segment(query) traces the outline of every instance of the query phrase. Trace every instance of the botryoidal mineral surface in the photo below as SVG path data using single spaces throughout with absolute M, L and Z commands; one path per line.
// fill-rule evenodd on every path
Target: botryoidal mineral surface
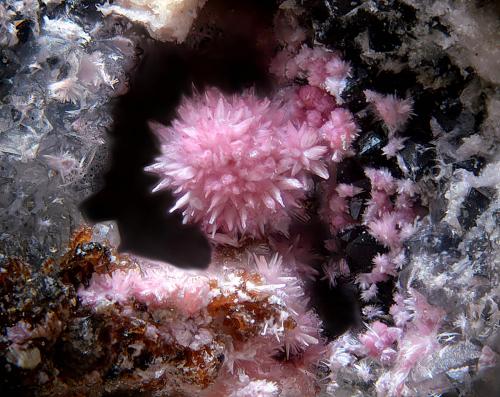
M 499 190 L 499 7 L 490 1 L 385 1 L 284 1 L 235 6 L 220 0 L 154 1 L 8 0 L 0 4 L 0 387 L 2 395 L 55 396 L 161 395 L 166 396 L 416 396 L 438 395 L 483 396 L 498 394 L 499 312 L 498 284 L 500 225 Z M 78 205 L 101 188 L 102 175 L 109 166 L 107 130 L 113 127 L 113 103 L 135 83 L 130 74 L 150 40 L 169 41 L 199 50 L 225 33 L 227 15 L 236 20 L 244 9 L 271 11 L 269 27 L 256 30 L 253 51 L 262 56 L 271 84 L 264 94 L 247 87 L 237 93 L 201 86 L 183 100 L 173 123 L 151 120 L 150 127 L 160 143 L 159 157 L 150 159 L 148 171 L 158 175 L 159 188 L 175 191 L 175 208 L 187 221 L 199 224 L 214 248 L 207 271 L 187 270 L 117 251 L 120 239 L 113 222 L 86 227 Z M 206 160 L 223 151 L 225 160 Z

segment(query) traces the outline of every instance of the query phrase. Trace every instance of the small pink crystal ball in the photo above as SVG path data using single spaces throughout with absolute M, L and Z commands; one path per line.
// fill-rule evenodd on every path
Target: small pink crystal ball
M 155 190 L 171 188 L 178 199 L 171 211 L 182 209 L 185 222 L 197 222 L 211 235 L 219 234 L 237 238 L 244 235 L 258 237 L 270 231 L 280 231 L 286 233 L 293 212 L 301 212 L 301 201 L 312 186 L 311 179 L 313 174 L 328 179 L 327 163 L 339 151 L 345 151 L 357 130 L 348 111 L 336 108 L 332 100 L 328 109 L 321 109 L 321 113 L 327 115 L 323 121 L 324 126 L 311 125 L 298 110 L 300 98 L 295 91 L 287 91 L 287 95 L 280 93 L 275 100 L 257 97 L 251 89 L 238 95 L 228 96 L 213 87 L 203 94 L 184 99 L 178 110 L 178 115 L 169 128 L 153 122 L 151 128 L 160 140 L 162 153 L 148 169 L 162 177 Z

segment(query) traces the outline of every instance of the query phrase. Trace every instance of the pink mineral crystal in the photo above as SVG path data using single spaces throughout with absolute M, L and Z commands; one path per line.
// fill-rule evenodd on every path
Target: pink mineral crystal
M 416 291 L 408 300 L 397 294 L 388 315 L 379 304 L 379 284 L 397 276 L 405 260 L 403 243 L 413 232 L 418 209 L 418 189 L 412 181 L 395 178 L 387 168 L 365 168 L 365 173 L 372 185 L 369 189 L 336 181 L 337 164 L 353 154 L 352 144 L 360 132 L 350 111 L 342 107 L 341 93 L 350 74 L 350 66 L 335 53 L 322 48 L 303 45 L 304 31 L 294 31 L 295 16 L 286 12 L 276 19 L 276 36 L 282 48 L 270 63 L 270 71 L 278 77 L 276 91 L 267 98 L 259 97 L 251 89 L 230 96 L 215 88 L 184 98 L 170 127 L 151 122 L 151 127 L 161 143 L 161 154 L 147 170 L 159 175 L 160 181 L 155 190 L 170 189 L 178 200 L 170 211 L 182 210 L 184 222 L 199 223 L 217 247 L 224 245 L 239 252 L 234 259 L 226 252 L 225 263 L 258 275 L 245 281 L 245 291 L 238 291 L 238 276 L 232 271 L 222 271 L 230 279 L 223 282 L 216 263 L 210 269 L 223 295 L 230 290 L 245 302 L 255 293 L 269 296 L 269 302 L 280 306 L 275 315 L 261 319 L 259 334 L 245 342 L 232 337 L 226 344 L 225 361 L 217 380 L 202 392 L 202 396 L 269 396 L 316 395 L 309 373 L 321 360 L 330 370 L 329 387 L 337 388 L 338 372 L 348 368 L 363 382 L 377 382 L 378 392 L 396 396 L 403 392 L 409 372 L 424 358 L 437 349 L 438 309 L 430 307 Z M 168 305 L 186 317 L 194 317 L 208 306 L 216 293 L 207 279 L 177 274 L 153 286 L 147 270 L 139 283 L 125 281 L 119 271 L 110 276 L 94 277 L 91 288 L 79 291 L 81 299 L 88 303 L 110 299 L 120 303 L 125 295 L 150 304 Z M 334 288 L 349 278 L 360 287 L 359 298 L 364 304 L 362 315 L 370 321 L 367 331 L 354 338 L 346 334 L 330 344 L 325 354 L 321 320 L 309 306 L 304 286 L 320 276 Z M 412 114 L 412 101 L 366 90 L 364 94 L 378 118 L 386 125 L 389 139 L 382 152 L 388 159 L 397 156 L 406 139 L 397 135 Z M 368 272 L 352 274 L 335 233 L 353 227 L 363 227 L 387 250 L 372 257 L 373 267 Z M 329 260 L 313 254 L 310 235 L 304 240 L 291 226 L 292 217 L 308 221 L 307 201 L 320 188 L 319 218 L 328 225 L 331 234 L 326 247 L 335 254 Z M 197 346 L 217 339 L 216 332 L 206 330 L 205 325 L 190 326 L 176 321 L 159 332 L 170 334 L 183 346 Z M 351 203 L 366 189 L 369 196 L 359 217 L 351 216 Z M 260 250 L 244 242 L 256 237 L 267 248 Z M 380 377 L 380 365 L 393 374 L 393 378 Z M 307 85 L 297 85 L 295 78 L 307 79 Z M 392 315 L 395 326 L 384 324 Z
M 87 287 L 81 286 L 78 292 L 80 302 L 90 310 L 114 311 L 115 315 L 136 321 L 147 313 L 155 320 L 150 322 L 146 331 L 147 338 L 164 343 L 171 343 L 212 360 L 209 352 L 223 341 L 224 364 L 212 382 L 196 392 L 199 396 L 262 395 L 291 395 L 292 390 L 311 397 L 315 395 L 313 368 L 321 358 L 324 349 L 319 318 L 308 306 L 301 280 L 279 254 L 251 256 L 250 263 L 240 263 L 234 268 L 221 268 L 217 262 L 205 273 L 181 270 L 166 264 L 161 265 L 143 260 L 139 263 L 140 267 L 113 270 L 110 274 L 94 274 Z M 9 332 L 21 341 L 29 331 L 20 326 Z M 285 358 L 276 360 L 278 354 Z
M 323 138 L 329 145 L 331 152 L 331 157 L 333 161 L 337 162 L 343 159 L 348 152 L 351 144 L 357 136 L 358 130 L 356 125 L 353 120 L 352 115 L 347 109 L 339 108 L 332 111 L 328 120 L 321 128 L 320 132 Z
M 294 117 L 300 122 L 305 122 L 313 128 L 320 128 L 329 118 L 330 112 L 334 110 L 336 106 L 335 101 L 332 97 L 322 90 L 316 87 L 309 85 L 305 85 L 296 89 L 296 94 L 292 96 L 290 101 L 293 105 Z
M 377 254 L 373 259 L 374 267 L 371 273 L 378 274 L 396 276 L 396 265 L 392 259 L 388 254 Z
M 402 128 L 406 123 L 412 114 L 413 102 L 410 98 L 404 99 L 400 99 L 393 95 L 383 95 L 370 90 L 365 90 L 365 95 L 367 102 L 372 103 L 377 115 L 386 125 L 390 134 L 392 134 Z
M 160 145 L 160 155 L 146 169 L 159 177 L 154 192 L 168 188 L 175 200 L 166 211 L 182 213 L 184 223 L 198 224 L 211 239 L 214 255 L 206 272 L 191 271 L 118 253 L 107 240 L 87 230 L 78 233 L 64 257 L 33 268 L 0 256 L 0 286 L 7 291 L 0 299 L 4 326 L 0 341 L 6 353 L 3 371 L 15 380 L 41 395 L 58 394 L 134 394 L 206 397 L 296 397 L 366 395 L 405 397 L 445 393 L 465 374 L 459 393 L 467 393 L 472 373 L 498 365 L 498 352 L 485 324 L 496 322 L 494 295 L 486 290 L 488 280 L 467 264 L 481 251 L 481 267 L 487 272 L 490 248 L 474 247 L 470 240 L 494 236 L 489 212 L 471 228 L 456 228 L 468 211 L 471 187 L 491 202 L 495 183 L 499 179 L 494 164 L 486 165 L 477 177 L 457 163 L 489 161 L 495 148 L 488 135 L 495 103 L 490 97 L 492 89 L 475 75 L 447 86 L 456 69 L 434 80 L 434 62 L 423 62 L 422 70 L 405 78 L 406 68 L 418 63 L 420 57 L 402 57 L 407 45 L 400 46 L 396 63 L 393 51 L 375 51 L 372 34 L 354 32 L 367 14 L 392 22 L 384 28 L 405 31 L 398 14 L 412 14 L 410 5 L 391 10 L 374 2 L 353 2 L 347 14 L 330 4 L 311 13 L 328 22 L 319 27 L 297 1 L 289 0 L 268 6 L 276 10 L 272 24 L 251 37 L 250 61 L 274 76 L 264 97 L 250 87 L 232 95 L 212 86 L 185 96 L 168 126 L 151 120 L 149 126 Z M 23 29 L 30 28 L 43 52 L 11 78 L 13 95 L 19 86 L 18 76 L 31 72 L 32 81 L 49 76 L 32 98 L 9 96 L 12 120 L 20 113 L 20 125 L 34 131 L 37 112 L 51 118 L 60 112 L 68 114 L 53 126 L 69 126 L 83 138 L 92 141 L 86 131 L 104 127 L 108 123 L 97 110 L 108 106 L 98 99 L 125 93 L 128 85 L 116 59 L 135 59 L 136 36 L 112 38 L 122 55 L 110 54 L 99 42 L 111 43 L 99 26 L 82 26 L 78 17 L 57 7 L 63 0 L 47 0 L 39 22 L 20 11 L 37 1 L 8 1 L 8 6 L 0 5 L 0 45 L 17 46 L 6 50 L 7 59 L 21 47 L 35 51 L 31 44 L 25 46 Z M 219 9 L 204 0 L 115 0 L 96 7 L 103 15 L 118 14 L 142 25 L 154 39 L 184 42 L 181 54 L 244 38 L 219 29 Z M 58 153 L 51 149 L 55 136 L 41 130 L 43 153 L 34 159 L 45 166 L 43 172 L 67 185 L 84 176 L 94 154 L 69 153 L 63 139 Z M 430 203 L 433 195 L 419 193 L 437 180 L 448 204 L 442 209 L 452 237 L 441 236 L 440 224 L 423 223 L 409 250 L 404 243 L 416 231 L 422 203 Z M 421 116 L 435 140 L 405 128 L 413 114 L 413 98 L 386 94 L 391 89 L 414 93 L 419 109 L 430 91 L 440 111 L 428 110 Z M 388 141 L 378 154 L 355 153 L 357 135 L 370 139 L 381 124 Z M 416 145 L 435 147 L 435 167 L 416 156 L 411 167 L 404 164 L 410 148 L 404 136 L 414 136 Z M 29 193 L 14 188 L 9 211 L 16 216 Z M 348 27 L 359 50 L 354 53 L 334 36 Z M 54 41 L 73 43 L 55 67 L 49 59 L 59 46 L 50 45 Z M 464 311 L 447 311 L 433 305 L 462 299 L 468 301 Z M 412 32 L 421 34 L 425 8 L 417 7 Z M 460 140 L 460 131 L 473 122 L 475 135 Z M 40 229 L 58 226 L 45 216 L 36 221 Z M 417 168 L 426 176 L 417 182 L 397 176 L 417 173 Z M 424 245 L 447 246 L 453 240 L 452 257 L 445 248 L 429 249 Z M 21 160 L 12 173 L 32 170 Z M 358 94 L 369 83 L 382 91 L 363 90 L 366 104 Z M 342 58 L 340 51 L 362 63 L 354 66 Z M 202 81 L 205 65 L 196 66 L 197 82 Z M 418 52 L 432 55 L 423 39 Z M 444 47 L 443 61 L 457 62 Z M 456 102 L 449 102 L 444 93 L 456 92 Z M 44 207 L 36 196 L 27 206 Z M 339 22 L 346 25 L 336 33 L 330 27 Z M 50 197 L 51 204 L 61 204 L 64 197 Z M 446 23 L 450 36 L 456 34 L 453 24 Z M 340 307 L 351 295 L 356 303 Z M 192 30 L 190 24 L 207 3 Z M 480 122 L 471 116 L 481 107 Z M 57 10 L 53 20 L 42 15 Z M 68 355 L 69 369 L 60 357 Z M 53 108 L 40 105 L 46 98 Z M 440 170 L 439 178 L 428 170 Z M 379 161 L 388 168 L 376 168 Z M 465 262 L 457 254 L 469 256 Z
M 363 189 L 349 184 L 341 183 L 337 185 L 336 190 L 339 196 L 344 198 L 345 197 L 353 197 L 359 194 L 363 191 Z
M 385 145 L 382 149 L 383 154 L 388 158 L 395 157 L 398 152 L 404 148 L 404 142 L 408 139 L 394 136 L 391 136 L 386 146 Z
M 400 228 L 399 221 L 397 217 L 394 213 L 386 213 L 378 219 L 373 221 L 368 224 L 370 232 L 375 238 L 383 244 L 388 247 L 396 247 L 401 241 L 399 229 Z
M 324 179 L 328 179 L 329 175 L 324 159 L 324 155 L 328 152 L 328 147 L 320 145 L 320 137 L 314 129 L 303 123 L 298 129 L 290 121 L 283 133 L 283 147 L 281 155 L 283 159 L 279 165 L 285 169 L 291 169 L 291 176 L 294 177 L 301 174 L 303 170 L 308 171 Z
M 405 383 L 412 369 L 425 360 L 440 349 L 440 345 L 438 339 L 438 331 L 444 317 L 444 311 L 437 307 L 431 306 L 423 295 L 410 288 L 410 297 L 404 301 L 405 309 L 402 306 L 401 298 L 396 297 L 398 302 L 391 310 L 392 314 L 399 318 L 399 322 L 400 326 L 403 331 L 398 343 L 398 350 L 391 370 L 383 374 L 376 383 L 376 388 L 379 395 L 401 396 L 410 393 Z M 407 315 L 403 315 L 403 310 L 407 311 Z M 404 318 L 405 321 L 400 321 Z
M 393 194 L 396 188 L 395 181 L 389 170 L 382 168 L 380 169 L 368 168 L 364 170 L 366 175 L 370 180 L 373 190 L 384 191 L 389 194 Z
M 328 263 L 323 265 L 323 271 L 325 275 L 323 279 L 328 281 L 331 287 L 334 288 L 337 284 L 337 278 L 349 276 L 350 270 L 347 261 L 343 258 L 339 259 L 341 260 L 335 261 L 333 260 Z
M 284 89 L 273 98 L 258 98 L 251 89 L 239 95 L 229 96 L 214 88 L 184 99 L 178 110 L 178 116 L 169 128 L 153 122 L 151 126 L 161 143 L 162 155 L 147 170 L 158 174 L 162 178 L 155 190 L 171 188 L 179 199 L 169 211 L 183 210 L 184 222 L 198 222 L 213 237 L 225 235 L 232 239 L 242 236 L 261 237 L 267 232 L 277 231 L 287 234 L 292 215 L 301 216 L 301 201 L 312 188 L 312 175 L 327 179 L 329 175 L 327 165 L 330 160 L 339 161 L 346 155 L 358 131 L 349 110 L 335 107 L 334 100 L 316 87 L 307 86 L 297 89 Z
M 322 88 L 328 91 L 339 81 L 345 80 L 350 72 L 350 68 L 348 64 L 340 59 L 338 55 L 332 52 L 329 52 L 320 47 L 310 48 L 304 45 L 297 55 L 289 63 L 293 64 L 288 66 L 288 70 L 297 70 L 298 74 L 306 77 L 310 85 Z
M 316 345 L 320 343 L 320 334 L 321 324 L 316 314 L 312 311 L 307 311 L 301 307 L 302 311 L 298 313 L 292 318 L 293 328 L 289 331 L 285 333 L 284 342 L 284 350 L 287 358 L 298 355 L 307 349 L 308 347 Z
M 310 152 L 297 154 L 302 161 L 298 162 L 287 156 L 277 136 L 286 125 L 282 109 L 267 99 L 259 99 L 251 90 L 237 96 L 226 96 L 217 89 L 210 89 L 204 94 L 185 99 L 179 108 L 178 117 L 169 128 L 154 123 L 152 127 L 162 145 L 162 154 L 148 170 L 159 174 L 162 179 L 155 190 L 166 188 L 174 189 L 179 198 L 171 211 L 183 209 L 184 221 L 200 222 L 207 232 L 214 234 L 218 231 L 231 235 L 244 234 L 255 236 L 263 235 L 268 225 L 271 229 L 286 231 L 291 217 L 287 209 L 298 206 L 297 200 L 304 196 L 304 187 L 300 181 L 292 176 L 295 163 L 299 167 L 305 163 L 311 166 L 308 156 L 314 161 L 323 149 L 314 149 Z M 309 150 L 315 146 L 306 145 Z
M 268 286 L 274 286 L 277 288 L 281 288 L 285 289 L 290 287 L 296 279 L 290 273 L 290 269 L 284 267 L 281 255 L 276 254 L 270 259 L 268 259 L 264 256 L 254 256 L 254 260 L 256 265 L 256 268 Z
M 380 321 L 376 321 L 368 326 L 368 332 L 362 334 L 359 338 L 363 345 L 363 347 L 369 355 L 380 360 L 384 363 L 390 363 L 396 356 L 395 344 L 400 338 L 402 334 L 402 330 L 395 327 L 389 327 Z
M 306 279 L 315 280 L 319 274 L 319 272 L 314 265 L 322 257 L 315 253 L 311 247 L 313 236 L 304 237 L 298 234 L 292 242 L 284 236 L 276 236 L 270 239 L 270 244 L 272 248 L 282 256 L 284 261 L 288 264 L 289 268 L 294 269 L 299 274 Z
M 417 215 L 416 205 L 414 197 L 417 189 L 411 181 L 395 179 L 388 170 L 367 168 L 365 172 L 371 182 L 372 188 L 371 197 L 367 204 L 367 208 L 363 216 L 364 223 L 368 226 L 370 232 L 379 242 L 392 249 L 399 249 L 401 243 L 413 234 L 413 223 Z M 397 194 L 394 205 L 390 197 L 397 192 Z
M 84 304 L 95 305 L 105 302 L 115 303 L 123 303 L 133 298 L 142 303 L 154 306 L 168 305 L 188 315 L 198 311 L 207 304 L 210 299 L 210 290 L 207 276 L 189 274 L 177 269 L 169 268 L 168 272 L 165 269 L 152 267 L 142 271 L 138 269 L 124 271 L 118 270 L 109 275 L 93 275 L 90 288 L 81 288 L 78 293 Z

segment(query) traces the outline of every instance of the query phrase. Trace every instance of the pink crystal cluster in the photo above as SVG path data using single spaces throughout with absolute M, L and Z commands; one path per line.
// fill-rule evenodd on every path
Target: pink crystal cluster
M 418 391 L 413 388 L 409 376 L 412 370 L 420 365 L 428 364 L 434 354 L 441 350 L 439 329 L 444 317 L 444 310 L 431 306 L 423 295 L 410 288 L 408 299 L 404 299 L 400 294 L 396 294 L 395 299 L 396 303 L 389 310 L 395 321 L 394 327 L 377 320 L 367 325 L 367 331 L 356 337 L 348 333 L 328 345 L 328 349 L 324 363 L 330 368 L 329 382 L 327 389 L 333 396 L 345 378 L 360 380 L 366 383 L 371 382 L 375 383 L 375 390 L 378 396 L 410 396 L 417 395 Z M 377 373 L 382 368 L 382 374 Z
M 416 185 L 408 180 L 394 178 L 387 169 L 366 168 L 365 173 L 371 183 L 370 197 L 367 201 L 361 221 L 353 219 L 349 211 L 349 200 L 363 193 L 363 189 L 355 185 L 342 183 L 335 185 L 327 181 L 322 185 L 323 199 L 320 214 L 323 220 L 327 221 L 333 234 L 350 227 L 361 224 L 367 227 L 368 231 L 377 241 L 388 249 L 388 253 L 378 254 L 373 258 L 373 267 L 370 273 L 362 273 L 357 276 L 356 281 L 362 290 L 361 299 L 367 303 L 377 296 L 377 283 L 386 281 L 391 277 L 396 276 L 404 262 L 403 242 L 413 234 L 415 219 L 420 210 Z M 331 284 L 336 285 L 338 277 L 346 277 L 351 273 L 345 259 L 339 261 L 332 261 L 324 267 L 325 274 Z M 342 254 L 333 239 L 326 244 L 330 251 Z
M 377 283 L 384 281 L 397 274 L 404 264 L 403 242 L 414 233 L 414 222 L 419 209 L 416 187 L 411 181 L 392 178 L 388 170 L 367 168 L 364 172 L 370 180 L 372 186 L 370 196 L 363 217 L 363 222 L 368 228 L 371 235 L 388 249 L 389 253 L 377 254 L 373 259 L 373 267 L 370 273 L 361 273 L 356 280 L 363 291 L 361 297 L 366 303 L 377 296 Z
M 155 190 L 167 188 L 174 190 L 178 198 L 171 211 L 182 209 L 185 222 L 198 222 L 210 235 L 222 234 L 237 240 L 241 236 L 261 237 L 270 232 L 277 231 L 287 234 L 292 215 L 303 212 L 301 203 L 311 191 L 313 175 L 328 179 L 327 163 L 332 159 L 337 160 L 345 154 L 357 132 L 352 116 L 347 110 L 336 107 L 335 101 L 319 89 L 311 86 L 290 88 L 273 98 L 260 98 L 251 91 L 229 96 L 214 88 L 185 99 L 179 108 L 177 118 L 169 128 L 153 123 L 152 128 L 160 140 L 162 152 L 156 163 L 146 168 L 160 175 L 161 180 Z
M 150 316 L 155 320 L 148 323 L 147 336 L 152 341 L 157 340 L 187 349 L 195 354 L 199 352 L 209 362 L 222 353 L 224 360 L 214 382 L 205 388 L 191 389 L 186 385 L 170 385 L 172 391 L 191 390 L 191 395 L 208 396 L 257 396 L 300 395 L 315 396 L 318 390 L 313 368 L 324 348 L 324 342 L 320 335 L 321 323 L 315 313 L 308 308 L 301 279 L 284 264 L 281 256 L 276 254 L 271 257 L 254 255 L 238 268 L 228 268 L 216 263 L 205 273 L 188 272 L 169 265 L 152 263 L 142 260 L 138 269 L 118 269 L 109 274 L 94 274 L 88 287 L 81 287 L 78 294 L 82 304 L 100 312 L 112 312 L 131 321 L 143 321 Z
M 305 32 L 298 24 L 296 19 L 286 13 L 278 13 L 275 22 L 275 36 L 283 47 L 270 64 L 270 70 L 280 82 L 273 95 L 267 98 L 259 97 L 251 89 L 235 95 L 228 95 L 215 88 L 184 98 L 178 110 L 176 119 L 168 127 L 151 122 L 151 128 L 160 141 L 162 153 L 147 170 L 156 173 L 161 179 L 155 190 L 171 189 L 178 198 L 171 211 L 182 210 L 184 221 L 198 223 L 216 241 L 237 241 L 244 237 L 264 237 L 276 231 L 287 236 L 292 217 L 304 217 L 303 203 L 313 191 L 315 178 L 329 179 L 328 165 L 340 161 L 351 153 L 351 144 L 359 132 L 350 112 L 340 106 L 339 94 L 350 72 L 350 66 L 336 54 L 319 47 L 310 48 L 303 43 L 306 38 Z M 306 78 L 307 85 L 294 84 L 296 78 Z
M 408 120 L 413 114 L 413 102 L 411 98 L 402 99 L 398 98 L 394 95 L 383 95 L 370 90 L 364 92 L 367 102 L 371 104 L 376 115 L 384 124 L 388 133 L 388 143 L 382 150 L 384 154 L 387 158 L 395 157 L 398 152 L 403 149 L 406 138 L 400 137 L 397 133 L 404 127 Z
M 360 132 L 350 111 L 342 106 L 341 94 L 350 75 L 350 66 L 335 53 L 320 47 L 310 47 L 304 44 L 305 34 L 292 20 L 276 20 L 276 35 L 282 47 L 271 63 L 270 70 L 276 77 L 277 87 L 271 97 L 260 97 L 252 89 L 230 95 L 214 87 L 184 98 L 172 123 L 168 127 L 152 121 L 151 128 L 161 144 L 161 155 L 146 169 L 161 177 L 155 190 L 170 189 L 177 198 L 170 211 L 181 211 L 185 222 L 200 224 L 215 246 L 214 260 L 207 274 L 197 274 L 173 268 L 142 263 L 143 270 L 116 270 L 110 275 L 94 275 L 89 287 L 80 289 L 79 296 L 83 303 L 92 307 L 119 305 L 124 316 L 140 316 L 133 302 L 143 303 L 160 321 L 151 328 L 151 333 L 196 350 L 219 341 L 223 344 L 224 362 L 214 381 L 194 394 L 204 396 L 315 396 L 322 390 L 333 396 L 343 379 L 374 383 L 379 396 L 413 395 L 409 379 L 412 370 L 439 349 L 438 331 L 442 320 L 442 311 L 428 304 L 424 297 L 413 289 L 407 298 L 398 293 L 388 315 L 374 303 L 378 295 L 378 284 L 397 276 L 404 263 L 403 242 L 413 234 L 415 220 L 420 210 L 417 186 L 409 180 L 394 178 L 387 169 L 364 168 L 371 188 L 336 182 L 337 164 L 354 154 L 352 143 Z M 334 289 L 340 278 L 350 278 L 359 285 L 364 317 L 370 322 L 357 335 L 348 333 L 327 344 L 322 335 L 321 321 L 309 305 L 304 288 L 305 280 L 316 280 L 322 275 Z M 365 91 L 368 107 L 384 124 L 390 141 L 382 152 L 389 158 L 403 148 L 404 139 L 397 135 L 412 114 L 412 101 Z M 372 257 L 373 267 L 369 272 L 353 274 L 336 240 L 336 233 L 356 226 L 363 227 L 386 250 Z M 308 220 L 312 196 L 320 194 L 317 215 L 329 228 L 332 237 L 324 245 L 333 255 L 329 260 L 311 252 L 311 236 L 291 233 L 292 220 Z M 221 322 L 212 312 L 221 300 L 240 307 L 232 311 L 253 324 L 254 330 L 243 337 L 229 331 L 227 318 Z M 349 202 L 360 199 L 365 196 L 361 218 L 355 219 L 349 211 Z M 263 319 L 256 314 L 256 306 L 267 311 Z M 317 376 L 322 369 L 326 376 Z

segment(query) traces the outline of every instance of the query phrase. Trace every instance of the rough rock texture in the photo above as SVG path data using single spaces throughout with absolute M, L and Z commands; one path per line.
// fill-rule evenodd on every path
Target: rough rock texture
M 252 36 L 257 64 L 269 71 L 264 96 L 277 95 L 298 124 L 330 133 L 332 154 L 322 159 L 316 147 L 315 169 L 302 151 L 306 142 L 296 144 L 293 161 L 312 174 L 300 180 L 308 195 L 297 202 L 301 210 L 281 233 L 264 233 L 256 239 L 214 236 L 212 265 L 204 272 L 188 271 L 114 252 L 118 244 L 115 226 L 103 225 L 81 230 L 66 247 L 72 233 L 84 223 L 77 205 L 98 187 L 98 178 L 108 163 L 103 130 L 112 124 L 111 99 L 127 90 L 124 72 L 137 60 L 133 43 L 148 41 L 145 32 L 123 19 L 104 18 L 103 13 L 121 14 L 142 24 L 153 38 L 184 40 L 195 14 L 177 20 L 180 24 L 161 32 L 154 23 L 165 22 L 185 6 L 197 8 L 204 2 L 174 2 L 171 10 L 156 8 L 157 2 L 121 1 L 110 5 L 77 0 L 36 2 L 8 0 L 0 5 L 0 154 L 0 230 L 0 368 L 2 388 L 9 395 L 57 395 L 344 396 L 498 395 L 499 297 L 499 127 L 498 6 L 489 1 L 336 0 L 285 1 L 269 8 L 273 25 L 264 26 L 265 18 L 254 18 Z M 200 20 L 181 50 L 202 51 L 227 32 L 224 1 L 211 1 L 200 11 Z M 281 200 L 263 193 L 271 211 Z M 231 25 L 240 15 L 230 7 Z M 357 129 L 347 128 L 351 113 Z
M 103 225 L 94 229 L 84 228 L 73 237 L 67 252 L 62 258 L 47 261 L 39 268 L 15 259 L 3 259 L 1 270 L 1 350 L 2 391 L 7 395 L 68 396 L 73 395 L 98 396 L 108 393 L 146 393 L 150 395 L 208 395 L 226 390 L 226 385 L 244 362 L 253 363 L 255 354 L 272 356 L 279 353 L 283 342 L 296 333 L 311 334 L 305 343 L 314 345 L 320 341 L 311 335 L 319 334 L 318 321 L 313 315 L 305 324 L 295 321 L 294 316 L 300 305 L 287 307 L 280 294 L 282 286 L 269 284 L 259 273 L 266 264 L 263 258 L 256 258 L 259 268 L 217 268 L 208 273 L 185 272 L 164 264 L 156 264 L 119 255 L 101 239 Z M 292 366 L 287 372 L 291 379 L 301 379 L 301 389 L 314 396 L 313 375 L 302 375 Z M 288 378 L 276 378 L 272 383 L 277 390 L 286 390 Z M 300 293 L 299 279 L 288 287 Z M 272 362 L 275 370 L 286 363 Z M 280 262 L 270 262 L 271 272 L 273 266 L 280 266 Z M 112 237 L 112 231 L 105 230 L 106 237 Z M 294 277 L 288 277 L 287 282 L 292 284 Z
M 498 165 L 498 142 L 500 135 L 498 124 L 498 64 L 498 8 L 491 2 L 422 2 L 400 1 L 374 2 L 369 1 L 339 2 L 315 2 L 316 38 L 333 49 L 340 50 L 353 65 L 352 82 L 343 93 L 349 107 L 365 120 L 363 90 L 375 87 L 378 92 L 412 97 L 414 115 L 400 134 L 407 139 L 395 158 L 402 173 L 418 182 L 424 203 L 429 207 L 429 215 L 420 222 L 416 232 L 407 242 L 408 262 L 398 276 L 397 289 L 405 299 L 416 290 L 426 296 L 429 303 L 446 311 L 439 328 L 441 345 L 428 350 L 429 358 L 421 361 L 409 372 L 404 388 L 401 380 L 403 363 L 399 361 L 387 377 L 382 373 L 370 394 L 422 395 L 445 392 L 462 395 L 498 394 L 498 384 L 490 377 L 493 370 L 480 365 L 485 352 L 499 344 L 494 324 L 498 324 L 498 191 L 500 181 L 494 170 Z M 363 161 L 378 161 L 373 159 L 385 143 L 383 135 L 374 131 L 359 135 L 360 157 Z M 347 377 L 335 385 L 336 393 L 356 393 Z M 475 372 L 485 376 L 485 381 L 472 381 Z M 399 341 L 399 349 L 405 349 L 404 342 Z M 401 360 L 411 360 L 410 356 L 402 356 Z
M 2 54 L 0 97 L 0 151 L 2 158 L 0 173 L 0 201 L 3 209 L 0 214 L 2 253 L 9 255 L 21 255 L 37 262 L 49 255 L 58 252 L 67 245 L 69 235 L 83 222 L 78 204 L 96 188 L 108 157 L 105 145 L 105 129 L 112 123 L 110 101 L 127 87 L 124 71 L 134 60 L 134 46 L 131 40 L 120 35 L 120 26 L 97 25 L 95 13 L 81 2 L 70 3 L 66 6 L 71 16 L 65 17 L 63 6 L 39 7 L 38 2 L 23 2 L 9 1 L 1 4 L 2 26 L 12 26 L 8 32 L 0 34 L 5 44 L 0 50 Z
M 142 24 L 153 38 L 164 41 L 176 41 L 181 42 L 185 40 L 194 21 L 199 11 L 207 0 L 118 0 L 111 4 L 108 2 L 97 8 L 106 16 L 113 14 L 124 16 L 132 22 Z

